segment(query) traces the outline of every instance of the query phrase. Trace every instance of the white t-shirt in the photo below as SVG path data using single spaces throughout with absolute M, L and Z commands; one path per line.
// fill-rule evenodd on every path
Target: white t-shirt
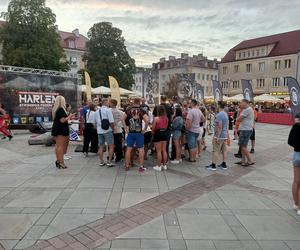
M 94 122 L 95 116 L 94 118 L 95 114 L 95 111 L 92 111 L 88 110 L 86 114 L 86 123 L 90 123 L 94 124 Z
M 105 106 L 102 106 L 100 109 L 95 112 L 94 118 L 94 122 L 97 126 L 97 133 L 100 134 L 105 134 L 112 131 L 112 129 L 110 126 L 108 130 L 103 130 L 101 127 L 101 122 L 100 113 L 101 111 L 102 120 L 107 119 L 109 120 L 109 123 L 114 123 L 114 120 L 113 115 L 111 109 Z

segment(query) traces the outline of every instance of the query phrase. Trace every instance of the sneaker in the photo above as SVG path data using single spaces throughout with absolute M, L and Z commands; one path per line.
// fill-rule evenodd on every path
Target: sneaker
M 255 151 L 253 148 L 250 150 L 250 154 L 251 152 L 252 154 L 256 152 Z
M 294 204 L 293 207 L 294 210 L 298 211 L 299 207 L 298 206 Z
M 109 168 L 114 167 L 114 164 L 110 162 L 109 162 L 105 165 Z
M 89 155 L 87 153 L 83 153 L 83 157 L 85 158 Z
M 227 170 L 228 169 L 227 165 L 222 163 L 223 164 L 218 165 L 218 168 L 222 168 L 223 170 Z
M 101 167 L 105 166 L 107 164 L 104 162 L 100 162 L 99 165 Z
M 162 167 L 160 166 L 156 166 L 152 168 L 156 171 L 162 171 Z
M 178 160 L 174 160 L 169 163 L 173 164 L 180 164 L 180 161 Z
M 162 169 L 166 171 L 168 169 L 167 165 L 164 165 L 163 164 Z
M 212 165 L 206 166 L 207 171 L 208 170 L 215 171 L 217 170 L 216 166 L 211 164 Z
M 68 160 L 72 159 L 72 157 L 67 155 L 64 155 L 64 160 Z
M 146 169 L 142 166 L 139 168 L 139 172 L 145 172 Z
M 297 212 L 297 216 L 298 214 L 300 217 L 300 210 L 298 208 Z

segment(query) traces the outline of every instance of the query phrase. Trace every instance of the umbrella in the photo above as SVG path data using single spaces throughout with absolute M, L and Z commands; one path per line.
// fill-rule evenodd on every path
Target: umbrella
M 229 97 L 228 96 L 227 101 L 234 102 L 238 102 L 244 99 L 244 98 L 243 94 L 238 94 L 231 97 Z
M 92 94 L 101 95 L 110 95 L 111 93 L 111 92 L 110 88 L 102 86 L 95 88 L 92 90 Z
M 283 100 L 275 97 L 271 95 L 267 94 L 264 94 L 254 97 L 254 101 L 257 102 L 264 102 L 279 103 L 283 102 Z

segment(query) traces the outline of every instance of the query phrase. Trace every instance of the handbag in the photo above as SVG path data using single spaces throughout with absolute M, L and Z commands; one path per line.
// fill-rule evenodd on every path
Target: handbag
M 100 107 L 99 111 L 101 123 L 101 128 L 104 130 L 108 130 L 110 127 L 110 123 L 108 119 L 102 119 L 101 109 Z

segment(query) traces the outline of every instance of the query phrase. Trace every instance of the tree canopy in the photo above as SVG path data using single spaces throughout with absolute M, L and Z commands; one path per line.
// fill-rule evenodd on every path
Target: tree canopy
M 87 69 L 91 76 L 93 87 L 102 86 L 108 86 L 108 76 L 110 75 L 115 77 L 118 81 L 121 87 L 130 88 L 134 82 L 133 75 L 135 72 L 135 61 L 130 56 L 125 45 L 125 40 L 120 29 L 113 27 L 112 23 L 106 22 L 101 22 L 93 25 L 93 26 L 88 33 L 89 42 L 87 44 L 87 51 L 85 58 L 87 61 Z
M 55 28 L 56 17 L 52 10 L 45 5 L 45 0 L 11 0 L 8 6 L 7 12 L 0 14 L 6 22 L 0 33 L 0 41 L 3 45 L 2 53 L 3 55 L 3 63 L 8 65 L 53 70 L 60 70 L 65 71 L 69 69 L 69 66 L 65 58 L 65 54 L 59 42 L 59 36 Z

